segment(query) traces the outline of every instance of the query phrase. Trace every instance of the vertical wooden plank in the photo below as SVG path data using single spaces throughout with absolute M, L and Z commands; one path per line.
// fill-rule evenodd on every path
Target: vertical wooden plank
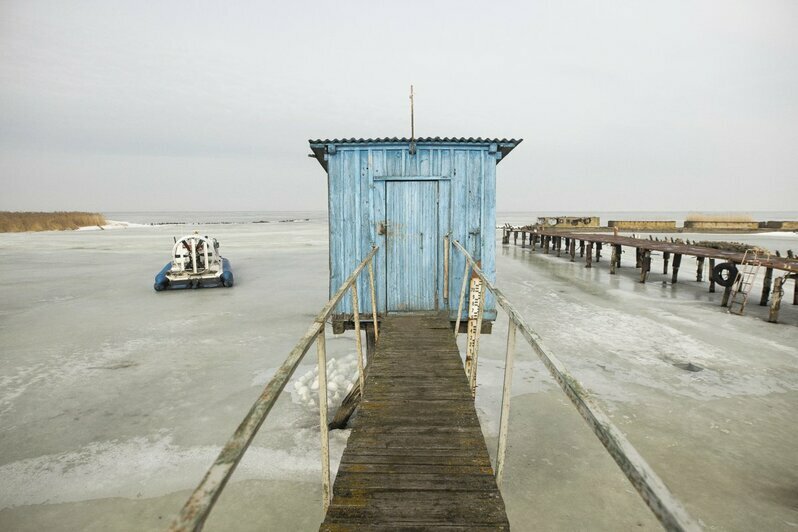
M 481 238 L 481 223 L 482 197 L 481 193 L 482 189 L 482 180 L 480 164 L 480 152 L 473 149 L 466 149 L 466 180 L 467 184 L 466 195 L 466 214 L 467 244 L 466 248 L 475 260 L 479 261 L 482 259 Z
M 450 195 L 451 181 L 447 180 L 437 181 L 438 199 L 438 242 L 440 246 L 439 253 L 437 283 L 436 289 L 438 294 L 438 300 L 446 302 L 450 301 L 451 295 L 450 288 L 450 281 L 443 269 L 443 257 L 448 250 L 446 250 L 443 236 L 450 232 L 451 228 L 450 213 Z M 452 257 L 450 254 L 449 259 L 450 266 Z
M 457 240 L 467 249 L 468 232 L 466 227 L 467 215 L 467 189 L 468 185 L 466 151 L 462 149 L 454 149 L 450 150 L 451 170 L 451 227 L 453 234 L 453 240 Z M 453 272 L 462 272 L 467 263 L 462 253 L 454 253 L 452 263 Z M 460 316 L 462 320 L 466 314 Z M 455 280 L 455 287 L 458 281 Z M 458 280 L 462 282 L 463 278 Z
M 431 176 L 431 149 L 426 148 L 424 149 L 419 149 L 417 157 L 418 167 L 418 176 Z
M 489 154 L 485 148 L 480 150 L 481 158 L 480 162 L 482 178 L 482 217 L 481 234 L 482 262 L 481 267 L 483 272 L 491 283 L 495 283 L 496 279 L 495 252 L 496 248 L 496 162 L 495 155 Z M 494 320 L 496 316 L 495 298 L 490 291 L 486 291 L 483 311 L 486 320 Z
M 356 240 L 355 258 L 358 264 L 371 249 L 371 234 L 373 226 L 372 219 L 372 190 L 370 185 L 369 150 L 364 147 L 358 147 L 357 152 L 358 163 L 357 186 L 355 190 L 359 191 L 359 200 L 357 204 L 355 229 L 357 233 Z M 359 304 L 360 308 L 369 308 L 368 280 L 361 274 L 356 281 L 359 285 L 359 293 L 361 297 Z
M 374 182 L 374 210 L 376 237 L 376 242 L 379 248 L 374 259 L 376 281 L 377 287 L 377 300 L 378 312 L 383 313 L 387 312 L 387 276 L 386 272 L 387 250 L 387 238 L 386 234 L 387 230 L 386 201 L 386 181 L 380 180 Z
M 335 154 L 330 154 L 328 158 L 328 194 L 329 254 L 329 298 L 333 295 L 344 280 L 341 276 L 341 266 L 340 262 L 342 251 L 340 247 L 340 236 L 343 227 L 342 210 L 342 202 L 341 169 L 340 158 Z
M 697 257 L 697 261 L 696 280 L 698 282 L 702 282 L 703 278 L 703 271 L 704 267 L 705 257 Z
M 594 245 L 593 242 L 588 242 L 587 246 L 586 255 L 586 259 L 585 268 L 592 268 L 593 249 Z

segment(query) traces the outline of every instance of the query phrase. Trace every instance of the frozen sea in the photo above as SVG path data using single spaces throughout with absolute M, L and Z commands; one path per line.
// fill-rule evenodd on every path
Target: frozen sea
M 109 218 L 141 225 L 99 231 L 0 234 L 0 504 L 0 530 L 164 530 L 279 365 L 327 299 L 327 230 L 325 213 L 252 213 L 108 213 Z M 609 276 L 606 259 L 592 267 L 497 241 L 497 283 L 551 349 L 571 370 L 690 511 L 709 530 L 796 530 L 798 517 L 798 307 L 792 306 L 792 283 L 788 283 L 780 324 L 769 324 L 755 288 L 745 316 L 729 316 L 719 305 L 721 291 L 709 295 L 706 283 L 695 283 L 695 260 L 684 258 L 679 283 L 671 285 L 655 255 L 649 282 L 642 286 L 628 254 L 619 275 Z M 583 530 L 660 529 L 643 503 L 525 343 L 518 340 L 504 495 L 513 529 Z M 314 530 L 322 520 L 317 409 L 290 384 L 263 426 L 207 523 L 207 530 Z M 233 266 L 237 285 L 232 288 L 157 293 L 152 290 L 153 277 L 167 261 L 173 238 L 195 230 L 216 237 Z M 501 312 L 492 334 L 481 341 L 477 406 L 490 449 L 495 449 L 507 322 Z M 712 237 L 756 244 L 775 250 L 798 249 L 795 232 Z M 354 338 L 328 335 L 328 353 L 345 381 L 350 375 Z M 602 213 L 602 219 L 680 218 L 678 213 Z M 333 470 L 343 450 L 348 431 L 331 432 Z M 538 213 L 500 213 L 496 222 L 530 223 Z M 312 353 L 295 373 L 294 382 L 313 377 Z M 756 219 L 796 219 L 796 213 L 753 213 Z M 694 373 L 678 367 L 688 361 L 704 369 Z M 708 235 L 680 235 L 701 240 Z

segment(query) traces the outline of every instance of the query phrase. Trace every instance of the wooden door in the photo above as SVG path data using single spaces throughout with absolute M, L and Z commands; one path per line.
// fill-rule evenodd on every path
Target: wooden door
M 386 191 L 387 236 L 386 258 L 387 264 L 387 301 L 388 311 L 420 311 L 437 309 L 436 274 L 437 270 L 438 190 L 438 181 L 388 181 Z

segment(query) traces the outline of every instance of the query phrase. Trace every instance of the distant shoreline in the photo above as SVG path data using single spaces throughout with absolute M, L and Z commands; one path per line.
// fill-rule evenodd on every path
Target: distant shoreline
M 0 232 L 6 233 L 11 232 L 32 232 L 66 230 L 75 230 L 81 227 L 92 226 L 101 227 L 107 223 L 104 215 L 99 213 L 72 211 L 46 212 L 24 212 L 0 211 Z

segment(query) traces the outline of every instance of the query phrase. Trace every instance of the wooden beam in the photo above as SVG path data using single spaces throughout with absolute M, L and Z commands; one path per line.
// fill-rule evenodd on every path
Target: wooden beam
M 575 248 L 576 244 L 575 239 L 572 238 L 570 241 L 570 250 L 569 248 L 570 254 L 570 261 L 573 262 L 575 261 Z
M 773 284 L 772 301 L 770 308 L 768 321 L 772 323 L 777 323 L 780 306 L 783 294 L 783 284 L 785 280 L 785 276 L 778 276 Z
M 680 267 L 681 260 L 682 258 L 682 254 L 676 253 L 673 258 L 672 273 L 672 284 L 676 284 L 678 280 L 678 275 Z
M 772 282 L 773 272 L 773 268 L 766 268 L 765 275 L 763 281 L 763 285 L 760 303 L 761 306 L 766 306 L 768 302 Z
M 668 267 L 670 259 L 670 252 L 663 252 L 663 275 L 667 275 L 668 273 Z
M 585 267 L 588 268 L 592 268 L 593 248 L 594 244 L 593 242 L 589 242 L 587 246 L 586 257 L 586 262 Z
M 641 266 L 640 283 L 645 283 L 650 270 L 651 262 L 651 254 L 650 250 L 641 250 Z
M 709 292 L 713 294 L 716 290 L 714 275 L 715 259 L 710 257 L 709 262 L 709 273 L 708 271 L 709 279 Z
M 698 282 L 702 282 L 703 278 L 703 273 L 705 258 L 703 257 L 697 257 L 697 261 L 696 280 Z

